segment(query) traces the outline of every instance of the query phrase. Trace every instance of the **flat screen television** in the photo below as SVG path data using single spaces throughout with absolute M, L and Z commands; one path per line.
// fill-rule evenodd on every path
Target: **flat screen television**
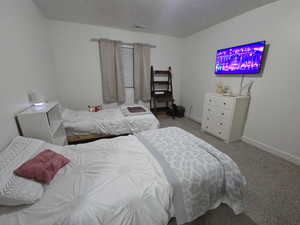
M 262 41 L 239 46 L 223 49 L 218 50 L 216 57 L 215 74 L 256 74 L 261 72 L 262 64 L 266 43 L 265 41 Z

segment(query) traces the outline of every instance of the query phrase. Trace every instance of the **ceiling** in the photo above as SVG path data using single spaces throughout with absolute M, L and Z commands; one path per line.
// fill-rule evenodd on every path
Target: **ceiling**
M 43 12 L 46 17 L 52 19 L 95 25 L 100 25 L 130 30 L 138 30 L 147 32 L 164 34 L 179 37 L 184 37 L 192 34 L 213 25 L 269 3 L 277 1 L 278 0 L 33 0 Z M 134 28 L 135 25 L 144 27 L 146 29 L 140 29 Z

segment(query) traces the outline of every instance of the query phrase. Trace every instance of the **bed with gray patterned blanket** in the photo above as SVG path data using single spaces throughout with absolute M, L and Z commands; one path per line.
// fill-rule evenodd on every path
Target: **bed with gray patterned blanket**
M 166 225 L 171 217 L 175 216 L 179 225 L 193 220 L 222 203 L 227 203 L 237 214 L 243 211 L 242 193 L 245 180 L 235 163 L 227 156 L 202 140 L 179 128 L 165 128 L 142 132 L 138 134 L 96 141 L 85 144 L 64 146 L 56 146 L 38 140 L 19 137 L 15 138 L 10 148 L 6 149 L 13 158 L 8 164 L 11 171 L 45 149 L 50 149 L 70 159 L 69 163 L 57 173 L 49 185 L 44 185 L 44 194 L 38 201 L 31 205 L 12 207 L 0 207 L 0 224 L 7 225 Z M 0 173 L 0 181 L 6 180 L 8 175 L 5 171 Z
M 236 214 L 243 212 L 243 188 L 247 182 L 242 175 L 238 167 L 232 159 L 206 142 L 179 128 L 172 127 L 157 130 L 142 132 L 136 135 L 140 141 L 144 144 L 161 165 L 169 182 L 173 187 L 175 216 L 178 224 L 183 224 L 192 221 L 209 210 L 218 207 L 222 202 L 231 207 Z

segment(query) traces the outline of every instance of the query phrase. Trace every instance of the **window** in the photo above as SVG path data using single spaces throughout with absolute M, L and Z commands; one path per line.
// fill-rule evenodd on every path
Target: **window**
M 124 82 L 125 88 L 133 88 L 134 86 L 134 80 L 133 61 L 133 57 L 134 51 L 132 47 L 122 47 L 121 50 L 122 64 L 124 71 Z

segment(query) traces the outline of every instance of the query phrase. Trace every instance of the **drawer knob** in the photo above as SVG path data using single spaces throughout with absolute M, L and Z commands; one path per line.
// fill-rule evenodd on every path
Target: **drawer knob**
M 212 102 L 211 98 L 210 100 L 209 98 L 209 102 Z
M 225 105 L 226 105 L 225 101 L 224 104 Z
M 208 109 L 209 113 L 211 110 L 212 109 Z
M 222 126 L 224 124 L 222 123 L 218 123 Z
M 223 132 L 219 132 L 220 136 L 222 133 Z
M 208 126 L 205 127 L 208 129 Z
M 211 119 L 207 117 L 207 120 L 209 120 Z
M 223 113 L 221 113 L 221 115 L 226 115 Z

